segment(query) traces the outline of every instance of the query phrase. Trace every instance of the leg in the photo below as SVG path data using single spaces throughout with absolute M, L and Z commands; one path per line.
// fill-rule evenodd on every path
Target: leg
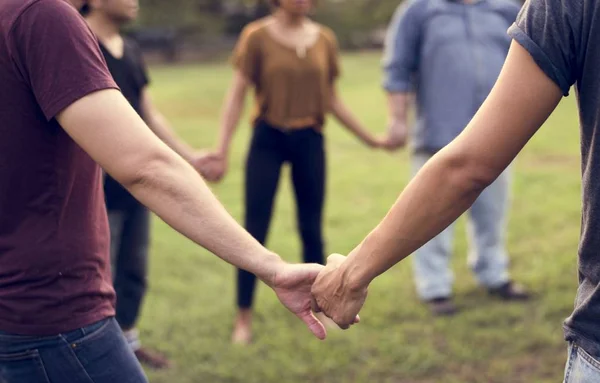
M 266 242 L 272 214 L 273 203 L 277 189 L 281 168 L 285 158 L 281 146 L 282 133 L 268 127 L 259 124 L 255 129 L 246 165 L 245 184 L 245 228 L 256 240 L 263 244 Z M 237 305 L 239 310 L 233 337 L 235 343 L 248 343 L 251 338 L 250 324 L 251 320 L 251 310 L 256 282 L 256 278 L 252 273 L 239 269 L 237 279 Z
M 147 268 L 150 237 L 150 213 L 143 205 L 137 204 L 128 211 L 124 226 L 117 266 L 117 297 L 116 318 L 121 327 L 126 331 L 135 328 L 147 288 Z
M 322 135 L 312 129 L 308 129 L 295 133 L 292 139 L 292 176 L 296 199 L 298 223 L 298 228 L 301 236 L 303 247 L 303 258 L 305 263 L 324 263 L 324 256 L 322 228 L 322 221 L 325 192 L 326 174 L 326 162 Z
M 509 186 L 510 170 L 507 169 L 498 179 L 482 192 L 469 211 L 470 218 L 468 227 L 471 249 L 468 259 L 469 265 L 476 275 L 479 283 L 490 288 L 496 288 L 508 282 L 509 278 L 508 267 L 509 263 L 505 243 L 506 222 L 509 205 Z
M 445 230 L 415 252 L 413 259 L 413 264 L 416 282 L 417 293 L 422 300 L 427 301 L 444 298 L 449 298 L 452 292 L 453 276 L 450 266 L 450 257 L 452 250 L 454 227 L 454 223 Z M 415 153 L 413 157 L 413 174 L 416 174 L 420 168 L 424 166 L 431 156 L 423 153 Z
M 123 232 L 124 223 L 125 217 L 125 213 L 121 211 L 117 210 L 108 210 L 108 216 L 110 231 L 110 244 L 111 266 L 112 277 L 114 283 L 117 273 L 117 265 L 119 256 L 119 252 L 121 245 L 121 240 Z
M 147 280 L 151 216 L 149 211 L 142 204 L 136 204 L 127 212 L 120 249 L 120 254 L 117 266 L 118 271 L 116 289 L 117 295 L 116 318 L 124 333 L 126 340 L 140 361 L 150 367 L 159 369 L 169 367 L 170 363 L 166 356 L 142 346 L 136 326 L 147 290 Z

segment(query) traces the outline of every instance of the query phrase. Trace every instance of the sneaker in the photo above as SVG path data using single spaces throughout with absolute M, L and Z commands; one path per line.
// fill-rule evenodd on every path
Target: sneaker
M 458 310 L 456 306 L 452 301 L 451 298 L 445 297 L 439 297 L 441 298 L 436 298 L 426 301 L 433 315 L 438 316 L 450 316 L 455 314 Z
M 524 287 L 513 282 L 513 281 L 509 281 L 498 287 L 489 289 L 490 295 L 499 297 L 501 299 L 507 301 L 524 301 L 529 299 L 530 295 Z

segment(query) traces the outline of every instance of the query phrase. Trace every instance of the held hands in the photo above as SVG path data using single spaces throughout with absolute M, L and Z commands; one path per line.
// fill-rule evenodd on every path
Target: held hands
M 344 280 L 341 267 L 346 257 L 336 254 L 328 257 L 328 263 L 326 267 L 316 264 L 289 264 L 279 259 L 267 277 L 262 280 L 271 287 L 282 304 L 302 321 L 317 338 L 323 340 L 326 336 L 325 326 L 315 317 L 314 313 L 322 312 L 333 320 L 341 329 L 346 329 L 360 320 L 358 313 L 366 298 L 366 289 L 352 289 Z
M 387 134 L 383 137 L 376 137 L 368 136 L 363 140 L 368 147 L 383 149 L 392 152 L 405 147 L 408 139 L 408 130 L 405 122 L 398 120 L 393 120 L 389 123 Z
M 327 265 L 319 274 L 311 290 L 313 297 L 312 307 L 315 312 L 322 312 L 336 323 L 341 329 L 347 329 L 352 325 L 360 321 L 358 314 L 366 299 L 367 295 L 367 286 L 355 285 L 348 277 L 348 273 L 346 257 L 338 254 L 334 254 L 328 257 Z
M 208 182 L 220 182 L 226 174 L 228 165 L 226 156 L 216 152 L 202 152 L 192 161 L 192 165 Z

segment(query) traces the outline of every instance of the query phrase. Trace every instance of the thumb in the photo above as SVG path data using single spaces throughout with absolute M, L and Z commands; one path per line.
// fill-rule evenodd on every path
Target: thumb
M 326 332 L 325 328 L 321 322 L 316 318 L 310 310 L 308 310 L 298 314 L 298 317 L 307 325 L 309 329 L 318 339 L 323 340 L 326 338 Z

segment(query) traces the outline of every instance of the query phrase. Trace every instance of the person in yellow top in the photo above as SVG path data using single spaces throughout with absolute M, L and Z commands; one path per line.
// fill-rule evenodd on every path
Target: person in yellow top
M 248 87 L 254 89 L 256 108 L 252 116 L 254 129 L 245 170 L 245 228 L 262 244 L 266 241 L 272 213 L 272 208 L 282 165 L 289 161 L 296 198 L 299 231 L 302 239 L 304 262 L 324 263 L 322 228 L 322 219 L 325 190 L 325 156 L 323 130 L 326 115 L 331 112 L 339 122 L 370 147 L 394 148 L 390 140 L 376 138 L 361 125 L 337 95 L 335 83 L 339 75 L 338 48 L 335 35 L 330 29 L 310 20 L 307 16 L 317 2 L 313 0 L 273 0 L 274 13 L 246 26 L 233 53 L 234 79 L 225 102 L 221 125 L 218 149 L 204 157 L 200 166 L 203 175 L 210 181 L 220 181 L 226 172 L 228 154 L 232 137 L 241 116 Z M 237 304 L 239 309 L 232 338 L 234 343 L 246 344 L 251 341 L 252 304 L 255 287 L 255 276 L 239 269 L 237 281 Z

